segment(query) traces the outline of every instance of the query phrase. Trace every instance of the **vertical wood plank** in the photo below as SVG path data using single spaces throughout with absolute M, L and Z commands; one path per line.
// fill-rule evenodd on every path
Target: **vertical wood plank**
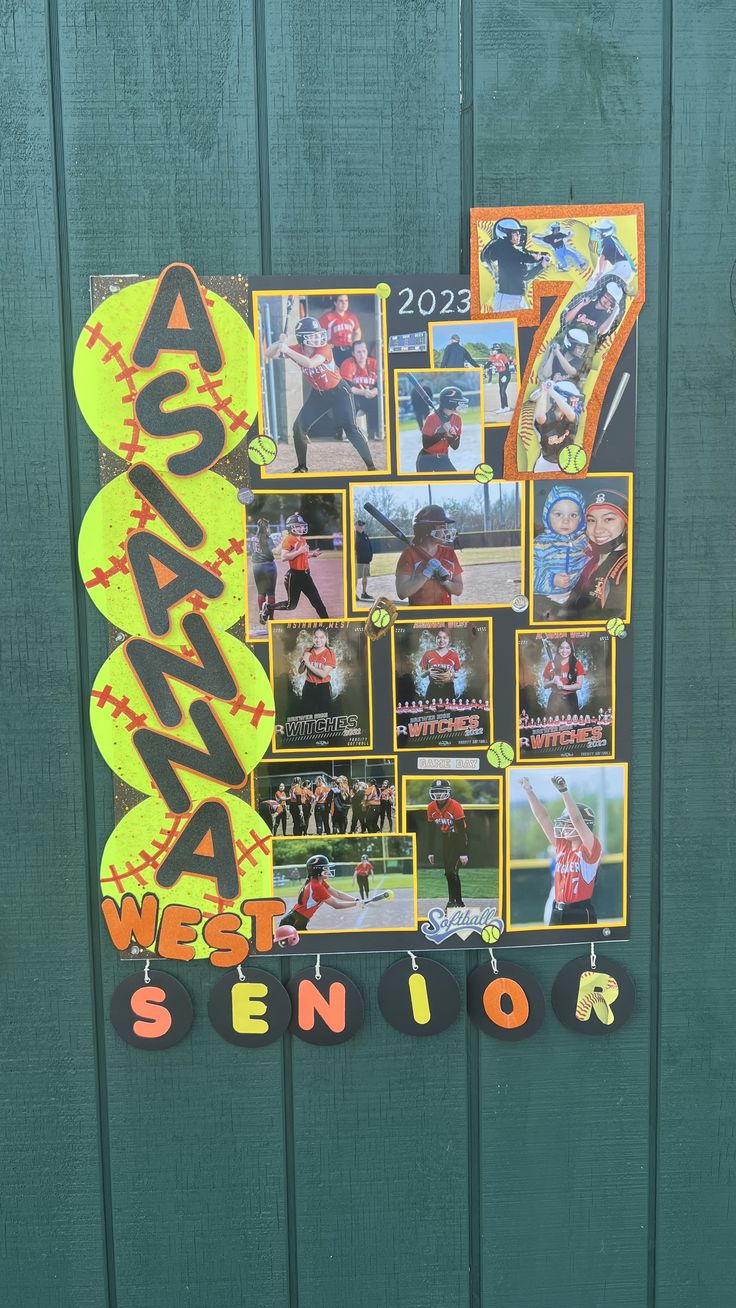
M 354 3 L 316 0 L 307 5 L 271 0 L 265 5 L 272 270 L 286 274 L 365 273 L 377 280 L 404 271 L 458 271 L 460 221 L 459 27 L 457 7 L 434 0 Z M 315 1049 L 293 1040 L 294 1268 L 299 1308 L 342 1308 L 347 1303 L 400 1303 L 405 1308 L 425 1308 L 434 1303 L 468 1304 L 469 1275 L 468 1152 L 466 1036 L 464 1018 L 445 1034 L 425 1041 L 400 1036 L 383 1022 L 374 997 L 386 960 L 366 958 L 334 959 L 360 985 L 366 1000 L 366 1028 L 342 1050 Z M 464 963 L 455 959 L 453 970 L 464 977 Z
M 3 1233 L 0 1242 L 0 1282 L 5 1300 L 20 1306 L 78 1304 L 108 1306 L 97 1094 L 97 1075 L 86 886 L 87 870 L 84 822 L 78 799 L 83 790 L 71 543 L 64 433 L 49 72 L 45 6 L 35 4 L 3 14 L 0 36 L 3 72 L 0 88 L 4 173 L 0 313 L 3 323 L 1 394 L 3 457 L 3 782 L 0 788 L 0 827 L 3 833 L 4 924 L 0 965 L 0 997 L 4 1029 L 0 1097 Z
M 733 387 L 736 328 L 733 225 L 736 208 L 732 184 L 734 132 L 733 69 L 736 16 L 725 0 L 696 8 L 676 0 L 672 7 L 671 278 L 667 345 L 668 451 L 664 538 L 664 720 L 662 759 L 662 985 L 659 1080 L 656 1308 L 695 1308 L 730 1302 L 736 1271 L 732 1211 L 735 1170 L 733 1143 L 736 1062 L 733 1032 L 734 844 L 730 799 L 736 761 L 733 728 L 736 701 L 731 654 L 733 643 L 733 561 L 736 550 L 736 519 L 733 512 Z M 703 365 L 694 379 L 689 355 L 694 339 Z
M 457 271 L 460 221 L 459 28 L 457 5 L 438 0 L 365 0 L 361 3 L 327 0 L 298 4 L 288 0 L 269 0 L 266 4 L 268 147 L 270 166 L 272 264 L 274 271 L 317 274 Z
M 662 155 L 663 14 L 661 4 L 643 7 L 626 0 L 614 10 L 594 0 L 582 7 L 551 0 L 524 0 L 513 6 L 473 0 L 475 203 L 556 203 L 643 200 L 647 211 L 647 304 L 640 320 L 639 390 L 636 468 L 634 627 L 636 643 L 631 844 L 632 942 L 609 949 L 637 978 L 637 1014 L 614 1040 L 586 1041 L 561 1028 L 550 1011 L 543 1031 L 527 1045 L 490 1048 L 491 1041 L 480 1042 L 480 1231 L 482 1236 L 479 1301 L 513 1308 L 547 1308 L 558 1301 L 572 1308 L 618 1308 L 622 1302 L 641 1308 L 647 1303 L 650 1178 L 650 907 L 652 883 L 652 815 L 657 809 L 658 758 L 652 685 L 659 676 L 655 653 L 658 444 L 662 420 L 656 383 L 661 306 L 660 231 Z M 525 959 L 541 979 L 547 996 L 558 969 L 579 950 L 529 951 Z
M 157 4 L 59 0 L 59 52 L 65 198 L 68 226 L 67 271 L 71 348 L 89 310 L 88 279 L 91 272 L 156 273 L 171 259 L 187 259 L 201 273 L 243 272 L 258 266 L 260 246 L 254 28 L 251 9 L 233 0 Z M 124 1044 L 105 1023 L 103 1066 L 109 1104 L 108 1133 L 118 1308 L 133 1308 L 144 1301 L 167 1306 L 216 1302 L 282 1304 L 288 1295 L 286 1249 L 281 1046 L 253 1052 L 233 1049 L 215 1033 L 206 1016 L 207 996 L 218 975 L 210 967 L 165 965 L 182 979 L 195 1000 L 195 1026 L 190 1038 L 166 1054 L 148 1058 Z M 96 492 L 98 443 L 80 421 L 77 426 L 77 519 Z M 85 693 L 105 654 L 104 625 L 85 599 L 81 618 L 87 663 Z M 111 825 L 109 772 L 94 755 L 96 859 Z M 100 936 L 104 1000 L 132 965 L 116 963 L 109 940 Z M 92 893 L 98 904 L 95 860 Z

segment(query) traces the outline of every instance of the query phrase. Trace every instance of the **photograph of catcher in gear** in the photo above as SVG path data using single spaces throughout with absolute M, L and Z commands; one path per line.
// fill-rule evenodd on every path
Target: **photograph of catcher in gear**
M 274 889 L 288 908 L 279 925 L 292 927 L 299 932 L 331 933 L 416 928 L 416 875 L 415 842 L 411 834 L 377 837 L 367 842 L 360 836 L 334 836 L 318 838 L 275 838 L 273 843 Z M 323 906 L 340 913 L 339 920 L 322 911 L 317 924 L 314 919 Z
M 440 777 L 428 783 L 426 777 L 409 776 L 404 779 L 405 819 L 406 829 L 417 835 L 419 916 L 426 919 L 431 909 L 441 908 L 447 914 L 456 909 L 492 909 L 498 912 L 500 879 L 500 784 L 497 778 Z
M 417 473 L 433 475 L 458 472 L 471 472 L 483 458 L 483 390 L 482 373 L 480 367 L 471 369 L 423 369 L 413 372 L 398 370 L 394 373 L 395 422 L 397 435 L 399 476 Z
M 481 367 L 483 376 L 483 423 L 485 427 L 509 426 L 518 396 L 517 378 L 519 363 L 518 327 L 514 318 L 489 320 L 468 320 L 430 324 L 430 356 L 435 368 L 461 367 L 465 370 Z M 420 371 L 419 377 L 429 375 Z M 468 418 L 463 419 L 466 428 Z
M 493 312 L 500 312 L 529 307 L 530 301 L 527 292 L 529 284 L 549 267 L 552 257 L 548 254 L 532 252 L 526 248 L 528 229 L 511 216 L 495 221 L 492 238 L 485 244 L 480 254 L 480 261 L 492 274 L 495 285 L 493 300 Z
M 564 775 L 554 768 L 540 767 L 527 774 L 518 768 L 509 769 L 509 834 L 508 843 L 510 902 L 507 908 L 508 929 L 542 925 L 552 927 L 624 924 L 625 900 L 626 764 L 606 763 L 588 765 L 566 763 Z
M 254 504 L 245 507 L 246 550 L 251 566 L 246 571 L 247 608 L 247 639 L 264 639 L 267 634 L 267 624 L 275 614 L 292 613 L 298 618 L 316 615 L 321 618 L 342 618 L 346 611 L 346 583 L 344 545 L 345 515 L 345 492 L 332 493 L 254 492 Z
M 274 438 L 278 447 L 275 460 L 261 470 L 265 477 L 311 472 L 330 476 L 388 470 L 385 411 L 384 346 L 384 305 L 374 293 L 332 290 L 277 293 L 255 291 L 253 296 L 259 353 L 260 405 L 260 432 Z M 292 439 L 296 462 L 287 453 Z
M 373 552 L 371 571 L 374 590 L 393 603 L 413 609 L 446 609 L 456 603 L 466 609 L 510 604 L 521 588 L 521 525 L 523 506 L 519 483 L 500 481 L 489 486 L 467 481 L 439 481 L 351 486 L 351 518 L 370 521 Z M 358 596 L 356 609 L 371 607 Z

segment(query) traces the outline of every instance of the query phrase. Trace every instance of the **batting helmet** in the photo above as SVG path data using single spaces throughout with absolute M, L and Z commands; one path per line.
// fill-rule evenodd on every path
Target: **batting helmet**
M 429 537 L 444 544 L 454 536 L 454 532 L 447 530 L 454 526 L 454 519 L 449 518 L 441 506 L 433 504 L 422 508 L 414 514 L 412 525 L 415 538 L 424 538 Z
M 302 319 L 297 323 L 295 331 L 297 342 L 301 345 L 306 346 L 317 347 L 326 343 L 327 333 L 316 318 L 310 316 Z
M 624 290 L 618 282 L 611 281 L 611 282 L 606 283 L 601 293 L 607 293 L 614 301 L 619 306 L 624 298 Z
M 562 228 L 559 222 L 553 222 L 549 225 L 552 231 L 558 231 Z
M 451 786 L 448 779 L 438 778 L 430 784 L 429 792 L 430 798 L 436 802 L 446 802 L 451 796 Z
M 577 833 L 568 813 L 566 812 L 558 818 L 553 823 L 555 839 L 574 839 Z M 580 813 L 586 825 L 591 832 L 594 831 L 595 823 L 595 815 L 592 809 L 582 803 L 579 807 Z
M 496 222 L 494 229 L 494 236 L 497 238 L 510 239 L 513 233 L 519 233 L 522 242 L 526 236 L 526 228 L 522 227 L 517 220 L 511 217 L 507 217 Z
M 613 235 L 615 232 L 615 225 L 613 221 L 609 219 L 603 219 L 595 224 L 595 230 L 604 236 Z
M 562 394 L 567 398 L 571 400 L 581 399 L 582 397 L 580 390 L 574 383 L 568 380 L 554 382 L 554 389 L 558 392 Z
M 296 946 L 299 942 L 299 935 L 297 930 L 292 925 L 286 924 L 282 924 L 274 931 L 274 941 L 279 947 L 284 948 L 284 946 Z
M 306 535 L 308 531 L 308 524 L 304 518 L 299 513 L 295 513 L 286 518 L 286 526 L 292 534 L 301 535 Z
M 442 388 L 439 394 L 438 401 L 440 409 L 444 409 L 461 412 L 466 410 L 468 406 L 468 402 L 466 396 L 458 387 L 450 386 Z
M 333 867 L 328 858 L 322 854 L 311 855 L 306 862 L 306 871 L 309 877 L 331 876 L 333 871 Z
M 589 333 L 583 327 L 572 327 L 564 334 L 563 341 L 563 348 L 573 350 L 581 348 L 588 348 L 591 343 L 591 338 Z

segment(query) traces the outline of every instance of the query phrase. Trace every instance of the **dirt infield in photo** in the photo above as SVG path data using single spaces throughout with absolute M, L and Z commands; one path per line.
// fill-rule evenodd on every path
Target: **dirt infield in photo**
M 330 550 L 310 560 L 310 573 L 327 609 L 330 618 L 341 618 L 345 616 L 343 575 L 345 563 L 344 553 L 340 550 Z M 251 567 L 248 562 L 246 576 L 248 635 L 250 639 L 267 638 L 266 626 L 260 621 L 256 588 L 253 579 Z M 302 595 L 294 611 L 278 610 L 276 618 L 305 619 L 315 619 L 317 615 L 311 603 Z M 288 569 L 287 563 L 277 561 L 278 577 L 275 594 L 277 603 L 286 599 L 284 579 Z
M 509 605 L 521 591 L 521 548 L 511 546 L 495 550 L 481 549 L 460 552 L 458 556 L 462 565 L 464 587 L 462 596 L 453 598 L 453 607 L 460 608 L 470 605 Z M 368 588 L 374 598 L 382 594 L 403 609 L 410 611 L 414 607 L 397 598 L 395 587 L 395 569 L 399 554 L 376 555 L 372 562 Z M 372 601 L 355 602 L 355 609 L 369 609 Z
M 323 473 L 344 474 L 366 473 L 368 470 L 361 457 L 349 441 L 315 440 L 308 445 L 308 474 L 294 474 L 298 476 L 318 476 Z M 292 476 L 297 462 L 293 442 L 278 443 L 276 459 L 262 470 L 264 489 L 268 487 L 268 477 Z M 376 471 L 387 472 L 387 448 L 385 440 L 369 441 L 369 448 Z

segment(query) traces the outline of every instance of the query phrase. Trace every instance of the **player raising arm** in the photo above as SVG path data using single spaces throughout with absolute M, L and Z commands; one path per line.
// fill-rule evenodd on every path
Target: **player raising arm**
M 306 879 L 294 906 L 281 920 L 280 925 L 294 926 L 297 931 L 306 931 L 312 918 L 323 903 L 338 911 L 354 907 L 360 902 L 359 898 L 334 889 L 325 884 L 325 879 L 334 876 L 334 869 L 325 855 L 319 854 L 310 857 L 305 864 Z
M 592 899 L 602 854 L 602 847 L 594 832 L 595 815 L 587 805 L 579 805 L 569 791 L 564 776 L 556 775 L 551 778 L 552 783 L 563 797 L 565 813 L 553 820 L 534 792 L 528 777 L 521 778 L 519 783 L 526 794 L 532 814 L 555 851 L 554 866 L 554 901 L 549 925 L 592 924 L 598 922 Z

